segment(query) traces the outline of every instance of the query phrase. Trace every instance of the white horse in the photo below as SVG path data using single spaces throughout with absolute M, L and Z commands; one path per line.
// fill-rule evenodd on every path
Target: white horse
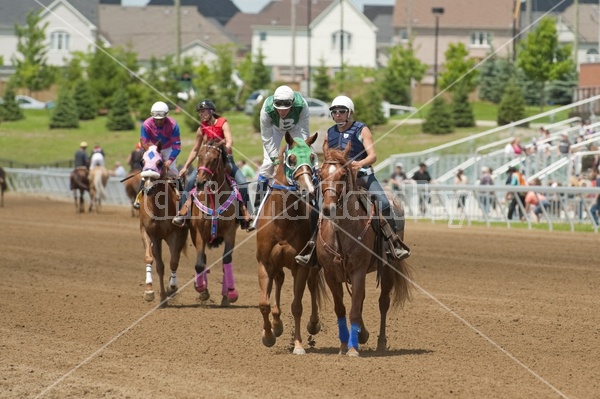
M 93 209 L 95 204 L 96 212 L 99 212 L 101 208 L 101 204 L 102 200 L 106 199 L 106 190 L 105 188 L 107 184 L 109 176 L 108 171 L 105 167 L 101 166 L 95 166 L 89 171 L 90 193 L 91 200 L 90 207 L 90 213 Z

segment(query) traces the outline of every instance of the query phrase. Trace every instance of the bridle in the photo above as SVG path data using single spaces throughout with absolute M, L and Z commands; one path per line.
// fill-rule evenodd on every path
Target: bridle
M 213 178 L 218 170 L 222 163 L 223 155 L 222 148 L 217 146 L 212 145 L 207 143 L 202 146 L 207 149 L 206 152 L 214 149 L 217 153 L 217 162 L 213 169 L 207 167 L 202 165 L 197 168 L 198 174 L 199 176 L 202 171 L 211 178 L 207 182 L 215 182 Z M 225 183 L 226 179 L 224 179 L 220 186 L 217 187 L 213 190 L 205 190 L 209 193 L 215 194 L 222 188 Z M 198 182 L 198 179 L 196 179 L 196 184 L 197 190 L 203 189 L 206 182 Z

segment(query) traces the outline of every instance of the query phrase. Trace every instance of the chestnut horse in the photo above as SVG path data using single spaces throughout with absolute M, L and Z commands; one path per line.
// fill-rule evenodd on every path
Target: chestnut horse
M 109 176 L 108 171 L 105 166 L 94 166 L 89 172 L 89 180 L 90 208 L 90 212 L 95 208 L 96 212 L 99 212 L 101 210 L 102 200 L 106 198 L 106 187 L 108 180 Z
M 132 207 L 138 192 L 141 180 L 141 170 L 131 170 L 125 178 L 120 181 L 124 183 L 126 194 L 130 201 L 131 205 L 131 216 L 134 217 L 138 216 L 139 212 L 140 211 Z
M 83 213 L 84 211 L 84 193 L 87 191 L 89 195 L 89 180 L 88 176 L 89 172 L 86 167 L 78 167 L 72 171 L 70 175 L 70 187 L 73 193 L 75 207 L 78 212 Z M 91 211 L 92 204 L 90 201 L 90 206 L 89 211 Z
M 6 173 L 2 167 L 0 167 L 0 207 L 4 207 L 4 193 L 7 189 L 6 177 Z
M 224 243 L 222 259 L 223 274 L 221 306 L 228 306 L 239 298 L 235 285 L 232 262 L 232 255 L 235 245 L 236 231 L 239 223 L 236 217 L 236 210 L 240 206 L 239 202 L 240 196 L 233 179 L 229 175 L 227 153 L 224 140 L 219 141 L 210 140 L 201 147 L 198 154 L 198 172 L 194 189 L 190 194 L 193 200 L 190 225 L 190 229 L 192 240 L 197 252 L 197 257 L 195 267 L 195 288 L 200 294 L 200 300 L 208 300 L 210 296 L 208 289 L 208 284 L 206 262 L 206 248 L 216 248 Z
M 358 356 L 359 345 L 367 342 L 369 333 L 364 324 L 362 315 L 367 273 L 377 271 L 377 281 L 382 286 L 379 298 L 380 326 L 377 350 L 385 350 L 387 345 L 386 330 L 386 321 L 391 299 L 393 305 L 401 307 L 410 297 L 410 270 L 405 262 L 386 255 L 383 240 L 378 239 L 379 227 L 377 210 L 369 202 L 367 191 L 357 186 L 355 169 L 351 168 L 348 156 L 351 147 L 349 144 L 344 151 L 330 150 L 325 153 L 323 165 L 320 170 L 321 190 L 323 201 L 316 245 L 317 257 L 325 273 L 325 278 L 333 296 L 335 312 L 338 320 L 339 337 L 341 344 L 340 353 L 346 352 L 350 356 Z M 397 222 L 400 239 L 404 236 L 403 210 L 395 200 L 391 194 L 387 193 L 390 202 L 394 207 L 396 215 L 403 218 Z M 343 299 L 344 285 L 351 286 L 350 331 L 346 319 L 346 310 Z
M 274 345 L 277 337 L 283 333 L 280 304 L 282 286 L 285 278 L 284 267 L 290 269 L 293 277 L 293 300 L 291 309 L 294 319 L 294 354 L 304 354 L 301 335 L 302 298 L 307 282 L 311 298 L 311 316 L 306 328 L 310 335 L 317 334 L 321 328 L 318 311 L 319 306 L 325 294 L 325 287 L 323 275 L 317 267 L 301 266 L 295 262 L 295 258 L 311 237 L 309 199 L 317 194 L 313 175 L 316 156 L 309 147 L 317 139 L 317 133 L 305 140 L 298 138 L 293 139 L 287 131 L 285 137 L 287 148 L 280 151 L 274 181 L 269 187 L 266 199 L 259 212 L 257 224 L 257 254 L 259 283 L 261 291 L 259 306 L 263 319 L 262 343 L 269 348 Z M 270 298 L 274 281 L 275 283 L 275 304 L 271 307 Z
M 172 295 L 178 290 L 177 275 L 176 275 L 181 253 L 185 248 L 188 229 L 175 226 L 172 222 L 173 217 L 177 214 L 178 206 L 178 200 L 176 192 L 172 184 L 165 176 L 169 169 L 164 167 L 164 162 L 160 153 L 161 143 L 157 146 L 151 145 L 146 147 L 142 162 L 143 167 L 141 175 L 144 179 L 144 194 L 140 204 L 140 229 L 145 252 L 146 274 L 146 289 L 144 296 L 146 301 L 154 301 L 154 293 L 152 283 L 152 263 L 156 259 L 156 269 L 160 282 L 160 299 L 162 304 L 166 304 L 167 295 Z M 170 277 L 168 290 L 165 290 L 164 279 L 165 266 L 162 257 L 162 241 L 167 243 L 170 253 Z

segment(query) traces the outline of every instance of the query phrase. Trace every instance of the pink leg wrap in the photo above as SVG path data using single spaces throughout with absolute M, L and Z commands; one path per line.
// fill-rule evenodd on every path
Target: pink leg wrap
M 207 288 L 207 278 L 206 274 L 207 272 L 206 270 L 199 274 L 196 271 L 195 275 L 196 291 L 198 292 L 202 292 L 206 290 Z
M 230 301 L 233 302 L 237 301 L 238 295 L 237 291 L 235 288 L 235 281 L 233 272 L 233 268 L 231 263 L 223 264 L 223 279 L 222 294 L 227 296 Z

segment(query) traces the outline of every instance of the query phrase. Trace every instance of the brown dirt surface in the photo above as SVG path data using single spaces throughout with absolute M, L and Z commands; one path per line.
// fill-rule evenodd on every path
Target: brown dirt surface
M 338 354 L 337 325 L 331 301 L 321 311 L 322 331 L 314 337 L 314 346 L 308 346 L 308 333 L 303 335 L 308 354 L 301 356 L 291 354 L 291 275 L 287 271 L 282 304 L 285 332 L 271 349 L 261 344 L 262 319 L 258 309 L 259 291 L 256 270 L 254 235 L 240 231 L 233 261 L 240 298 L 231 308 L 220 308 L 220 249 L 209 251 L 209 265 L 218 262 L 208 278 L 213 300 L 200 304 L 192 283 L 195 252 L 190 242 L 179 268 L 180 291 L 164 309 L 143 300 L 145 269 L 138 220 L 130 217 L 129 208 L 105 206 L 100 214 L 76 214 L 71 203 L 8 193 L 0 213 L 0 398 L 328 398 L 600 398 L 600 267 L 595 258 L 599 241 L 597 234 L 543 232 L 483 227 L 455 228 L 424 222 L 407 222 L 406 242 L 414 249 L 410 259 L 415 283 L 412 300 L 403 309 L 392 312 L 388 320 L 388 352 L 375 352 L 379 319 L 375 278 L 370 275 L 363 316 L 372 336 L 357 359 Z M 305 294 L 305 316 L 310 308 Z

